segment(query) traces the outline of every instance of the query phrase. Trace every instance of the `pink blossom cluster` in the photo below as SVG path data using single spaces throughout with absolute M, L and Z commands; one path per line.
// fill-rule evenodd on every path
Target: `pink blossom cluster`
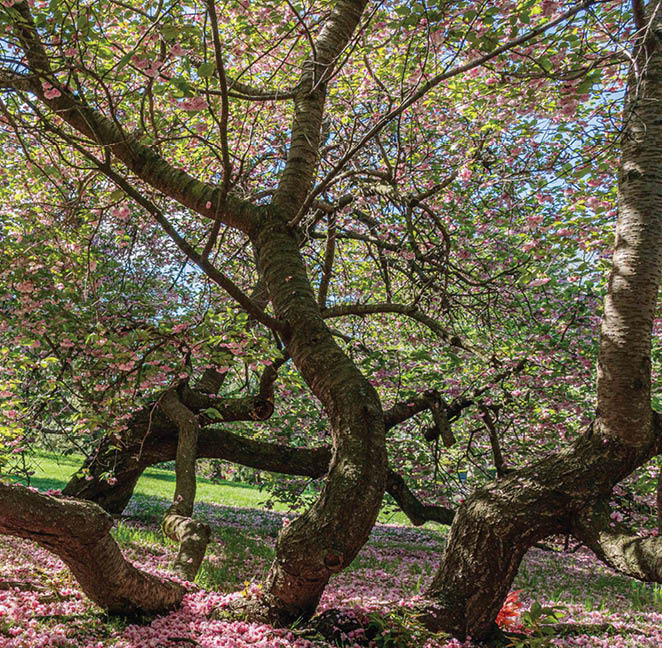
M 178 107 L 185 111 L 192 112 L 199 111 L 204 109 L 209 105 L 206 99 L 197 95 L 196 97 L 187 98 L 183 99 L 178 102 Z
M 42 90 L 44 91 L 44 95 L 46 99 L 53 99 L 61 96 L 61 92 L 56 88 L 48 81 L 42 81 Z

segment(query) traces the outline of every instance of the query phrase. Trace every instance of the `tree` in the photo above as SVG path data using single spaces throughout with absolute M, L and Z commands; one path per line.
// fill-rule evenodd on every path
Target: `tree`
M 541 398 L 576 391 L 590 353 L 587 318 L 598 287 L 584 264 L 604 253 L 601 223 L 609 220 L 610 103 L 596 88 L 619 90 L 624 58 L 611 45 L 627 38 L 631 19 L 617 2 L 587 1 L 563 8 L 553 2 L 375 5 L 359 0 L 332 3 L 272 5 L 160 3 L 152 12 L 124 4 L 6 3 L 2 11 L 4 61 L 0 73 L 3 122 L 12 201 L 26 212 L 6 220 L 12 262 L 4 271 L 6 305 L 31 343 L 7 349 L 8 444 L 26 436 L 20 421 L 62 422 L 94 436 L 120 419 L 67 491 L 121 509 L 146 464 L 175 456 L 178 488 L 163 525 L 181 544 L 178 572 L 191 579 L 202 557 L 209 532 L 193 519 L 195 457 L 203 453 L 282 472 L 327 477 L 319 499 L 281 532 L 262 598 L 248 613 L 280 624 L 313 614 L 328 579 L 351 562 L 367 538 L 387 489 L 415 521 L 451 518 L 446 507 L 422 505 L 396 470 L 404 453 L 387 455 L 386 431 L 402 424 L 412 426 L 388 445 L 412 448 L 413 417 L 425 413 L 427 441 L 457 446 L 455 419 L 473 406 L 501 479 L 475 491 L 457 511 L 440 569 L 431 586 L 425 608 L 430 626 L 480 638 L 488 635 L 524 553 L 538 539 L 560 531 L 576 534 L 612 565 L 641 577 L 656 579 L 653 540 L 633 540 L 605 521 L 605 500 L 614 485 L 657 453 L 657 426 L 650 405 L 650 338 L 659 280 L 657 195 L 657 6 L 632 5 L 637 40 L 628 85 L 614 273 L 609 285 L 599 353 L 598 415 L 589 431 L 546 460 L 514 470 L 504 464 L 493 391 L 518 408 L 509 380 L 527 365 L 514 331 L 523 320 L 536 326 L 530 353 L 557 381 L 540 379 Z M 307 404 L 299 420 L 316 428 L 315 402 L 323 408 L 332 448 L 312 449 L 254 441 L 213 430 L 218 421 L 263 420 L 273 415 L 275 380 L 289 368 Z M 169 607 L 177 598 L 167 583 L 144 597 L 129 595 L 122 608 Z M 43 527 L 2 507 L 1 530 L 37 539 Z M 45 511 L 57 505 L 47 498 L 2 485 L 6 495 Z M 557 358 L 540 352 L 553 337 L 547 314 L 569 299 L 573 307 L 556 318 Z M 531 439 L 517 446 L 501 431 L 512 464 L 522 463 Z M 75 543 L 60 530 L 50 548 L 71 557 Z M 90 596 L 102 601 L 95 584 L 76 572 Z M 532 234 L 554 211 L 574 220 L 558 220 Z M 242 395 L 217 396 L 226 381 Z M 480 379 L 468 390 L 461 380 L 463 372 Z M 405 368 L 397 372 L 387 365 L 400 354 Z M 578 348 L 563 344 L 572 325 Z M 475 432 L 461 430 L 468 453 Z M 564 173 L 569 194 L 555 191 Z M 106 518 L 88 503 L 88 518 Z M 565 407 L 586 401 L 584 391 Z M 40 224 L 27 235 L 25 222 Z M 37 393 L 40 406 L 25 404 Z
M 660 17 L 656 5 L 647 16 L 639 3 L 633 4 L 639 32 L 626 98 L 619 179 L 619 211 L 614 254 L 601 329 L 598 368 L 596 419 L 588 433 L 571 448 L 521 471 L 494 488 L 477 491 L 460 511 L 452 528 L 445 556 L 428 594 L 441 603 L 444 614 L 455 614 L 456 631 L 466 630 L 477 636 L 485 635 L 515 574 L 523 553 L 539 538 L 553 533 L 571 532 L 592 548 L 601 559 L 620 571 L 647 580 L 660 580 L 655 558 L 660 552 L 659 542 L 651 538 L 639 538 L 610 522 L 608 499 L 614 485 L 635 468 L 659 452 L 659 423 L 650 405 L 650 340 L 660 279 L 659 141 L 655 106 L 661 91 L 659 75 L 660 55 L 654 33 Z M 489 565 L 477 557 L 491 550 Z M 448 625 L 447 615 L 441 623 Z

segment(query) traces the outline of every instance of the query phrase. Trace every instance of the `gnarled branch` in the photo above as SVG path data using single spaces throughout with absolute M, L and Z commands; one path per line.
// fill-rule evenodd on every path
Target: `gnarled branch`
M 599 559 L 620 573 L 647 582 L 662 582 L 662 537 L 653 536 L 643 537 L 637 535 L 625 526 L 611 517 L 611 509 L 606 500 L 600 500 L 583 510 L 574 520 L 573 535 L 591 549 Z
M 143 612 L 163 612 L 178 606 L 185 592 L 180 585 L 138 570 L 124 558 L 110 533 L 113 523 L 112 518 L 95 503 L 45 495 L 17 484 L 0 484 L 0 533 L 32 540 L 61 558 L 70 569 L 86 595 L 101 607 L 113 614 L 132 615 Z
M 173 571 L 184 580 L 193 581 L 205 554 L 211 531 L 208 524 L 192 519 L 196 488 L 195 464 L 197 457 L 197 448 L 199 425 L 194 413 L 182 403 L 175 388 L 166 391 L 160 399 L 160 406 L 166 415 L 178 428 L 177 445 L 175 456 L 176 466 L 176 482 L 173 503 L 164 515 L 162 525 L 165 534 L 173 540 L 181 544 L 173 566 Z

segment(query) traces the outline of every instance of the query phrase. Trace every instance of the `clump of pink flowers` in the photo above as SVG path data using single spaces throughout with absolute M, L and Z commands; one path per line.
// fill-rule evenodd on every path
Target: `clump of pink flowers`
M 57 88 L 53 87 L 51 83 L 47 81 L 42 81 L 42 90 L 44 91 L 44 95 L 46 99 L 53 99 L 61 96 L 61 92 Z

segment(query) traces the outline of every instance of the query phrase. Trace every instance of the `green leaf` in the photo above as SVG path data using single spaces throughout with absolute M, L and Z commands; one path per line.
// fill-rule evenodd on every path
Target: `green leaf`
M 203 78 L 207 78 L 213 76 L 215 71 L 215 67 L 213 63 L 209 62 L 205 62 L 198 67 L 197 71 L 199 76 Z
M 124 68 L 128 62 L 129 62 L 133 55 L 133 51 L 129 51 L 121 57 L 121 59 L 117 62 L 116 67 L 118 71 Z
M 205 415 L 212 419 L 217 420 L 221 420 L 222 416 L 220 412 L 215 408 L 208 408 L 203 411 Z
M 536 601 L 532 604 L 530 611 L 530 615 L 533 620 L 535 620 L 539 618 L 542 614 L 542 608 L 540 604 Z
M 179 93 L 179 96 L 192 96 L 192 92 L 188 83 L 183 77 L 176 77 L 172 79 L 172 83 L 177 89 Z
M 180 34 L 181 28 L 175 25 L 169 24 L 162 27 L 161 32 L 164 38 L 169 41 L 174 39 Z

